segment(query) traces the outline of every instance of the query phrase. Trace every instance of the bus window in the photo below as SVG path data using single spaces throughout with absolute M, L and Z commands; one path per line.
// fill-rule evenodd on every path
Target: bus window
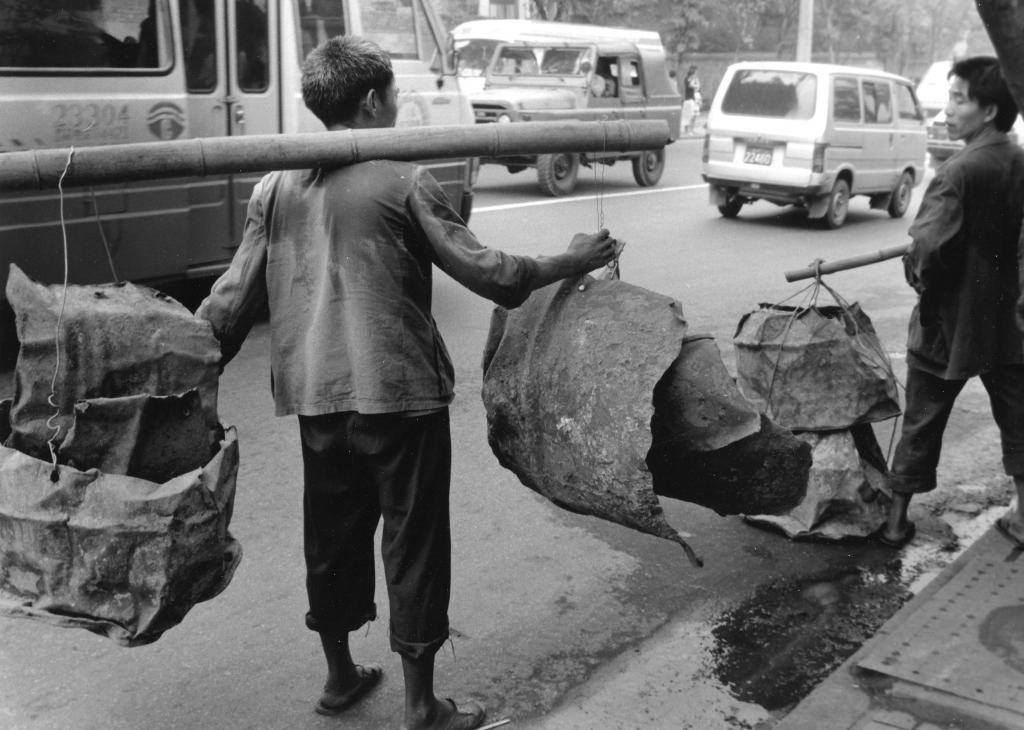
M 0 0 L 0 66 L 9 69 L 68 69 L 83 70 L 124 69 L 163 70 L 170 66 L 172 55 L 169 17 L 166 0 L 94 0 L 86 3 L 51 0 Z
M 190 92 L 212 92 L 217 86 L 217 69 L 216 54 L 217 44 L 213 0 L 182 0 L 180 7 L 181 24 L 184 41 L 185 70 L 187 87 Z
M 424 40 L 424 31 L 420 28 L 425 24 L 425 20 L 415 14 L 412 0 L 382 0 L 378 2 L 361 4 L 363 35 L 387 50 L 390 56 L 395 59 L 418 59 L 425 58 L 436 50 L 436 45 L 431 38 L 431 45 L 423 48 L 424 55 L 421 55 L 419 46 Z M 431 32 L 426 28 L 426 36 Z
M 267 5 L 265 0 L 236 0 L 236 42 L 237 54 L 236 63 L 238 88 L 246 92 L 261 92 L 267 90 L 269 83 Z
M 299 6 L 300 24 L 302 36 L 301 51 L 302 56 L 299 60 L 300 64 L 313 48 L 332 37 L 345 34 L 345 25 L 344 18 L 341 14 L 341 0 L 299 0 Z

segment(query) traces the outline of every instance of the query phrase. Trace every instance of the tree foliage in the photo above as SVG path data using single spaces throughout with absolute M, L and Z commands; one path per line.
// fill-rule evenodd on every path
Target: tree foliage
M 534 18 L 658 30 L 669 53 L 676 55 L 698 52 L 740 53 L 757 52 L 791 60 L 795 54 L 800 0 L 607 0 L 531 0 Z M 814 0 L 813 49 L 818 59 L 843 62 L 856 55 L 872 53 L 885 69 L 907 74 L 934 60 L 952 57 L 956 44 L 966 45 L 969 53 L 993 52 L 972 0 Z M 447 0 L 450 6 L 460 0 Z M 461 15 L 448 11 L 447 16 Z

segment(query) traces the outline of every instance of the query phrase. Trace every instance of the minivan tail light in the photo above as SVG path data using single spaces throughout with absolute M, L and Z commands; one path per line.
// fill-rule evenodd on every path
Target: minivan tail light
M 825 152 L 828 145 L 824 143 L 819 143 L 814 146 L 812 161 L 812 172 L 817 173 L 823 172 L 825 167 Z
M 709 162 L 710 155 L 709 150 L 709 141 L 710 135 L 706 133 L 703 140 L 702 153 L 702 162 L 706 163 Z

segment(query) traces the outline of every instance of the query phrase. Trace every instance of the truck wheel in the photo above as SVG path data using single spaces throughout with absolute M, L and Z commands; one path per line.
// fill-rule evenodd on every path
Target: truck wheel
M 640 187 L 647 187 L 656 185 L 663 173 L 665 165 L 665 153 L 663 148 L 658 150 L 646 150 L 632 160 L 633 177 Z
M 839 229 L 844 223 L 848 213 L 850 190 L 848 182 L 841 178 L 836 180 L 832 190 L 828 196 L 827 208 L 822 220 L 823 227 L 830 230 Z
M 557 154 L 540 155 L 537 160 L 537 177 L 541 190 L 548 195 L 556 197 L 571 193 L 574 189 L 578 178 L 579 162 L 577 155 L 570 153 L 559 153 Z
M 899 218 L 903 217 L 909 207 L 912 193 L 913 181 L 913 176 L 908 172 L 904 170 L 891 194 L 889 204 L 887 209 L 889 214 L 892 218 Z

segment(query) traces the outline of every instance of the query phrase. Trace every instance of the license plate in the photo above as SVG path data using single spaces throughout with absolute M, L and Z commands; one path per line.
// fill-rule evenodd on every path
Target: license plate
M 743 160 L 745 164 L 770 165 L 772 161 L 773 149 L 770 147 L 750 145 L 745 149 Z

